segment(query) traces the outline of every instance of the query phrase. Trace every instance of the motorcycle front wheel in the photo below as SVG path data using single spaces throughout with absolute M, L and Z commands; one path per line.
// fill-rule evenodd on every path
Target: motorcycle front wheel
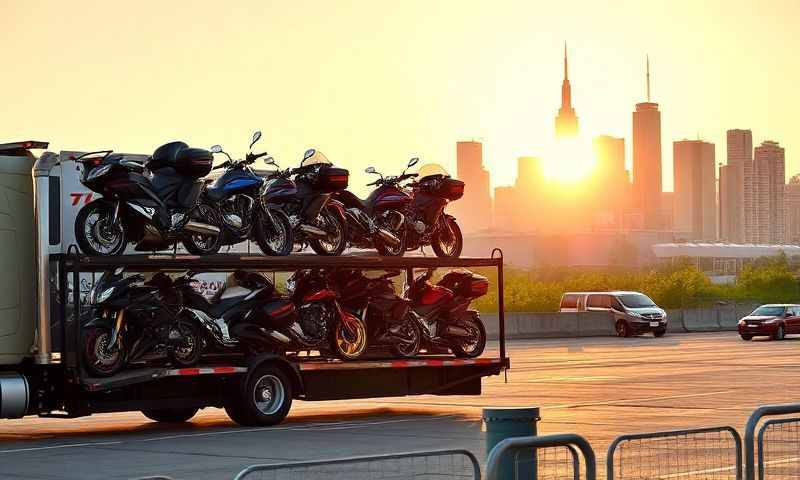
M 170 350 L 170 360 L 176 365 L 180 367 L 190 367 L 196 364 L 201 358 L 203 347 L 203 339 L 196 325 L 184 319 L 179 319 L 174 326 L 170 328 L 170 333 L 176 333 L 179 338 Z
M 336 356 L 344 360 L 355 360 L 362 356 L 366 350 L 367 344 L 367 328 L 365 322 L 356 316 L 349 319 L 351 323 L 352 329 L 346 327 L 343 322 L 339 321 L 335 327 L 331 339 L 331 348 Z
M 187 232 L 185 237 L 182 241 L 183 246 L 190 254 L 199 256 L 216 254 L 221 247 L 223 234 L 222 230 L 223 226 L 219 214 L 211 205 L 205 204 L 199 204 L 191 213 L 191 218 L 199 222 L 214 226 L 220 229 L 219 235 L 209 235 Z
M 484 351 L 487 339 L 485 328 L 477 313 L 471 312 L 462 316 L 458 325 L 472 333 L 469 337 L 462 338 L 454 340 L 454 342 L 451 346 L 451 350 L 456 357 L 465 358 L 474 358 L 480 356 Z
M 326 256 L 337 256 L 341 255 L 347 246 L 347 226 L 343 219 L 334 213 L 326 207 L 320 214 L 317 221 L 317 225 L 329 234 L 324 238 L 314 238 L 309 242 L 312 249 L 316 254 Z
M 79 247 L 84 254 L 95 256 L 114 256 L 122 254 L 127 244 L 127 235 L 121 220 L 117 225 L 113 225 L 112 220 L 113 213 L 111 204 L 101 200 L 96 200 L 83 207 L 79 212 L 75 221 L 75 236 Z
M 442 220 L 438 230 L 434 235 L 432 241 L 432 247 L 436 255 L 440 257 L 459 258 L 463 247 L 463 236 L 460 228 L 453 217 L 449 216 L 445 216 Z
M 111 336 L 111 329 L 107 327 L 90 327 L 83 330 L 83 349 L 84 365 L 87 371 L 94 376 L 103 377 L 107 377 L 113 375 L 122 369 L 125 364 L 125 355 L 122 335 L 118 335 L 116 345 L 112 347 L 109 343 Z
M 265 255 L 274 256 L 285 256 L 290 254 L 292 250 L 294 241 L 292 228 L 288 216 L 281 210 L 271 209 L 268 215 L 262 212 L 256 219 L 254 234 L 255 240 L 261 250 Z M 270 215 L 272 219 L 270 222 Z

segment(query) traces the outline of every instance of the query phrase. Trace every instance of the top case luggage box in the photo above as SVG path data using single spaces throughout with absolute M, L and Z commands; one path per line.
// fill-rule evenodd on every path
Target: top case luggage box
M 178 174 L 194 178 L 201 178 L 209 174 L 213 166 L 213 154 L 207 150 L 195 148 L 190 148 L 185 142 L 171 142 L 158 147 L 146 165 L 147 169 L 153 172 L 166 168 L 173 168 Z
M 347 169 L 335 167 L 324 167 L 318 172 L 317 181 L 317 188 L 324 193 L 330 193 L 346 189 L 348 187 L 349 179 L 349 172 Z

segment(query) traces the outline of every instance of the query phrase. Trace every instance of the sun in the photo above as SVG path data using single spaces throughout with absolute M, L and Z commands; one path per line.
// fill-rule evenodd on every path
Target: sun
M 556 139 L 545 152 L 542 158 L 544 174 L 548 180 L 560 183 L 577 183 L 587 178 L 592 174 L 595 167 L 595 161 L 591 143 L 579 137 L 566 139 Z

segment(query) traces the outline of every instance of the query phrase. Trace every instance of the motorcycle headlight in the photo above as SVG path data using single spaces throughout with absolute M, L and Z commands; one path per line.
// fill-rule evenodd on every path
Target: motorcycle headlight
M 102 303 L 110 298 L 110 296 L 115 292 L 115 287 L 111 287 L 103 289 L 99 289 L 93 288 L 90 294 L 90 304 L 98 304 Z
M 87 181 L 91 181 L 96 179 L 106 174 L 110 171 L 112 166 L 108 164 L 102 165 L 93 169 L 87 174 L 86 179 Z

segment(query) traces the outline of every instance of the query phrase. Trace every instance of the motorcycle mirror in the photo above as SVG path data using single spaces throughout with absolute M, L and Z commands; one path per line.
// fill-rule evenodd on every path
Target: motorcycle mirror
M 249 148 L 251 148 L 252 150 L 253 145 L 260 139 L 262 135 L 261 131 L 258 131 L 254 132 L 251 143 Z
M 310 158 L 316 153 L 315 149 L 307 149 L 304 154 L 303 159 L 301 162 L 301 164 Z
M 413 167 L 415 165 L 419 162 L 419 158 L 418 157 L 414 157 L 410 159 L 408 163 L 407 168 Z
M 221 153 L 223 150 L 221 146 L 222 145 L 214 145 L 210 148 L 210 152 L 215 153 Z
M 371 167 L 367 167 L 364 171 L 368 174 L 372 174 L 376 173 L 376 169 L 374 167 L 370 166 Z
M 270 156 L 265 159 L 264 160 L 265 163 L 269 165 L 275 165 L 277 166 L 273 157 L 271 156 Z

